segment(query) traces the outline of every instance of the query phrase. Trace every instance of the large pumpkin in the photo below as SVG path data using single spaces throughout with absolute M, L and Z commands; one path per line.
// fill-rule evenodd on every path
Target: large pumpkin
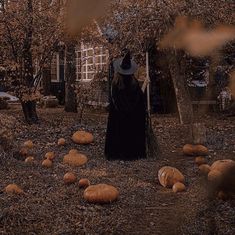
M 75 154 L 79 153 L 78 150 L 74 149 L 71 149 L 69 152 L 69 154 Z
M 225 193 L 234 193 L 235 195 L 235 161 L 231 160 L 221 160 L 214 162 L 211 167 L 211 171 L 209 172 L 208 177 L 209 184 L 211 188 L 210 188 L 213 193 L 215 193 L 219 191 L 223 191 Z
M 92 143 L 94 141 L 94 137 L 91 133 L 84 131 L 78 131 L 74 133 L 72 137 L 73 142 L 75 142 L 75 143 L 84 145 Z
M 226 160 L 219 160 L 215 162 L 211 165 L 211 170 L 217 170 L 223 172 L 228 170 L 226 169 L 230 169 L 230 168 L 235 166 L 235 161 L 228 159 L 224 159 Z
M 158 177 L 160 184 L 164 187 L 173 187 L 174 184 L 178 182 L 184 183 L 185 179 L 185 178 L 181 172 L 177 169 L 173 167 L 168 166 L 164 166 L 166 167 L 161 168 L 158 173 Z
M 119 193 L 119 191 L 113 186 L 105 184 L 99 184 L 97 185 L 93 185 L 88 187 L 84 192 L 84 199 L 89 202 L 92 203 L 110 203 L 118 199 Z
M 64 163 L 69 165 L 72 166 L 81 166 L 86 164 L 88 160 L 87 156 L 83 154 L 79 153 L 74 153 L 76 154 L 69 154 L 65 155 L 63 161 Z

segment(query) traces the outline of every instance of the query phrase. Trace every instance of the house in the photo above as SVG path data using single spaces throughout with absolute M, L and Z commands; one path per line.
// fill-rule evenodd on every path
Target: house
M 93 80 L 96 74 L 103 72 L 104 73 L 108 73 L 109 61 L 109 55 L 108 50 L 101 46 L 97 46 L 93 47 L 92 45 L 82 42 L 77 45 L 76 50 L 76 79 L 77 83 L 81 83 L 85 85 Z M 57 51 L 54 55 L 51 64 L 51 93 L 57 97 L 62 94 L 57 93 L 64 93 L 65 81 L 66 81 L 65 72 L 65 58 L 64 49 Z M 91 102 L 103 103 L 107 103 L 107 95 L 99 95 L 103 91 L 98 90 L 94 92 L 94 100 L 91 100 Z

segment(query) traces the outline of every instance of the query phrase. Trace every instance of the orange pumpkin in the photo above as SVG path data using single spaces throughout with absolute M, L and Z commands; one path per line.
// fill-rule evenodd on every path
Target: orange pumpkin
M 205 157 L 199 157 L 201 156 L 195 158 L 195 163 L 199 166 L 203 164 L 206 164 L 207 162 Z
M 50 161 L 54 160 L 55 156 L 55 153 L 53 152 L 49 152 L 45 154 L 45 158 L 50 160 Z
M 31 140 L 27 140 L 29 141 L 24 142 L 23 147 L 30 149 L 32 149 L 34 146 L 33 142 Z
M 93 185 L 88 187 L 84 192 L 84 199 L 89 202 L 92 203 L 110 203 L 118 199 L 119 195 L 119 191 L 113 186 L 105 184 L 99 184 L 97 185 Z
M 72 137 L 73 142 L 75 143 L 84 145 L 92 143 L 94 141 L 94 137 L 91 133 L 84 131 L 78 131 L 74 133 Z
M 209 184 L 215 193 L 217 191 L 222 191 L 226 194 L 235 194 L 235 161 L 231 160 L 221 160 L 217 161 L 212 164 L 210 173 L 208 174 L 208 178 Z
M 10 184 L 5 188 L 5 192 L 8 194 L 22 194 L 23 192 L 23 191 L 18 185 L 14 184 Z
M 71 149 L 69 152 L 69 154 L 77 154 L 78 152 L 79 151 L 75 149 Z
M 182 183 L 178 182 L 174 184 L 172 189 L 174 193 L 181 192 L 185 191 L 186 189 L 185 185 Z
M 69 165 L 72 166 L 82 166 L 86 164 L 88 160 L 88 157 L 87 159 L 86 155 L 79 153 L 75 153 L 77 154 L 71 154 L 65 155 L 63 161 L 64 163 Z
M 20 149 L 19 153 L 22 157 L 26 157 L 28 154 L 28 149 L 24 147 Z
M 77 178 L 75 174 L 71 172 L 69 172 L 65 174 L 63 178 L 64 179 L 64 183 L 67 184 L 71 184 L 76 182 Z
M 206 147 L 202 145 L 197 145 L 187 144 L 183 146 L 183 152 L 185 155 L 194 156 L 207 156 L 209 152 L 207 148 Z
M 219 191 L 217 195 L 218 199 L 223 200 L 228 200 L 229 199 L 229 195 L 222 191 Z
M 185 179 L 185 178 L 181 172 L 177 169 L 173 167 L 168 166 L 164 166 L 166 167 L 161 168 L 158 173 L 158 177 L 160 184 L 164 187 L 173 187 L 174 184 L 178 182 L 184 183 Z
M 80 179 L 79 182 L 79 187 L 82 188 L 88 188 L 86 187 L 90 186 L 90 181 L 87 179 Z
M 25 160 L 26 163 L 33 163 L 35 159 L 33 158 L 35 157 L 27 157 Z
M 66 140 L 64 138 L 60 138 L 58 141 L 58 145 L 60 146 L 64 146 L 66 144 Z
M 183 146 L 183 153 L 186 155 L 193 156 L 194 154 L 194 146 L 190 144 L 187 144 Z
M 228 159 L 224 159 L 226 160 L 219 160 L 215 162 L 211 165 L 211 170 L 217 170 L 221 172 L 224 172 L 230 169 L 231 168 L 235 167 L 235 161 Z
M 199 166 L 200 172 L 204 175 L 208 175 L 209 171 L 210 173 L 211 167 L 210 166 L 206 164 L 203 164 Z
M 222 181 L 222 174 L 221 172 L 217 170 L 212 170 L 211 168 L 211 170 L 208 174 L 208 181 L 212 183 L 215 186 L 219 185 Z
M 51 160 L 47 159 L 46 159 L 42 162 L 42 166 L 46 168 L 51 168 L 53 164 Z
M 203 156 L 207 156 L 209 153 L 208 148 L 202 145 L 195 145 L 194 148 L 194 155 Z

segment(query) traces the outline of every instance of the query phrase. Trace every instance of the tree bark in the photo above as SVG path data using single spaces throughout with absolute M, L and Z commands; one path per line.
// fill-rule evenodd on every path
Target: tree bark
M 206 142 L 206 127 L 204 123 L 193 123 L 192 126 L 192 132 L 193 140 L 193 144 L 205 144 Z
M 25 84 L 30 90 L 34 87 L 33 80 L 34 82 L 33 73 L 33 60 L 31 48 L 32 43 L 33 31 L 33 15 L 32 17 L 33 11 L 33 4 L 32 0 L 28 0 L 27 3 L 28 18 L 28 22 L 26 34 L 24 41 L 23 54 L 23 64 L 24 68 L 23 72 L 23 76 Z M 24 100 L 20 103 L 22 103 L 22 107 L 25 118 L 25 119 L 29 124 L 36 123 L 38 122 L 38 118 L 36 108 L 36 100 L 28 100 L 24 101 Z M 31 95 L 33 95 L 32 92 Z
M 27 101 L 25 102 L 21 102 L 22 108 L 26 122 L 29 124 L 36 124 L 38 121 L 38 116 L 36 110 L 36 101 Z
M 157 110 L 159 101 L 159 97 L 157 84 L 157 70 L 156 66 L 157 56 L 156 42 L 154 39 L 153 42 L 151 42 L 148 52 L 149 52 L 149 74 L 151 83 L 150 90 L 151 107 L 151 111 L 154 113 L 155 113 L 159 110 Z
M 65 87 L 65 111 L 68 112 L 72 112 L 76 113 L 77 111 L 77 97 L 75 92 L 76 74 L 76 55 L 75 48 L 76 43 L 74 42 L 68 42 L 66 45 L 66 56 L 65 75 L 66 76 L 65 79 L 66 80 Z
M 48 96 L 49 96 L 51 92 L 50 93 L 51 87 L 51 74 L 50 67 L 45 67 L 43 68 L 42 83 L 43 91 L 43 95 Z
M 180 122 L 182 124 L 191 124 L 193 121 L 193 110 L 191 100 L 187 86 L 186 87 L 185 75 L 182 70 L 180 62 L 181 62 L 182 58 L 179 53 L 175 52 L 169 54 L 168 58 L 169 64 L 169 68 L 171 75 L 174 87 L 176 98 Z

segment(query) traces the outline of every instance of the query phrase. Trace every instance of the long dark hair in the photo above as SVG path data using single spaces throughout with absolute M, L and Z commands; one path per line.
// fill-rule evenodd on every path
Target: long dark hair
M 124 89 L 126 85 L 125 81 L 130 81 L 130 85 L 134 87 L 137 85 L 137 82 L 135 77 L 134 74 L 130 75 L 123 75 L 119 73 L 115 73 L 114 76 L 112 83 L 112 85 L 116 85 L 115 86 L 120 89 Z

